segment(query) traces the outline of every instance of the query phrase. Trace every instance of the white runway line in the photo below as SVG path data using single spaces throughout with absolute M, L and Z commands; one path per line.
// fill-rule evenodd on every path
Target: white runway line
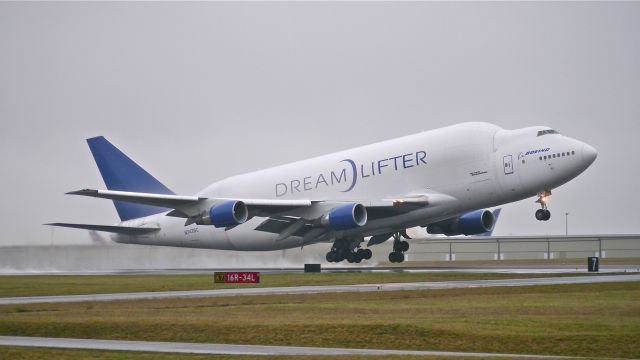
M 299 294 L 342 292 L 363 292 L 440 289 L 514 286 L 551 285 L 620 282 L 635 282 L 640 281 L 640 274 L 632 275 L 601 275 L 541 278 L 515 279 L 454 281 L 430 282 L 368 284 L 311 286 L 274 287 L 207 290 L 125 293 L 52 296 L 10 297 L 0 298 L 0 305 L 61 302 L 105 301 L 151 299 L 212 297 L 262 295 Z
M 576 357 L 569 357 L 542 355 L 485 353 L 467 352 L 427 351 L 393 350 L 333 348 L 283 346 L 241 345 L 190 343 L 110 340 L 32 337 L 0 336 L 0 346 L 42 347 L 49 348 L 61 348 L 150 352 L 211 354 L 250 355 L 375 355 L 381 356 L 388 355 L 408 355 L 465 357 L 496 357 L 519 358 L 576 359 Z

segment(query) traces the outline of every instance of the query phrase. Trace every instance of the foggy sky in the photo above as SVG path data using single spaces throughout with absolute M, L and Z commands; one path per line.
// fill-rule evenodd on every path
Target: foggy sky
M 640 94 L 640 3 L 103 3 L 4 3 L 0 4 L 0 244 L 32 244 L 88 241 L 87 232 L 68 229 L 51 229 L 40 224 L 56 221 L 107 224 L 118 221 L 111 201 L 63 195 L 68 190 L 105 187 L 84 140 L 102 134 L 178 194 L 193 194 L 215 181 L 228 176 L 465 121 L 487 121 L 508 129 L 545 124 L 596 147 L 600 157 L 583 175 L 555 191 L 549 204 L 553 219 L 540 223 L 532 216 L 537 206 L 533 198 L 505 206 L 495 234 L 564 234 L 565 212 L 569 212 L 569 233 L 640 233 L 638 181 Z

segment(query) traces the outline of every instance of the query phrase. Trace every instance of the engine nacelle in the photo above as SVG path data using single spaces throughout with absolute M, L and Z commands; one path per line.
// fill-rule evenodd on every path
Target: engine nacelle
M 216 227 L 225 227 L 237 225 L 244 223 L 248 218 L 248 208 L 244 202 L 236 200 L 232 200 L 219 203 L 209 209 L 209 211 L 195 224 L 202 225 L 213 225 Z
M 495 224 L 495 218 L 492 212 L 488 210 L 476 210 L 462 215 L 456 218 L 444 220 L 427 226 L 427 232 L 430 234 L 443 234 L 447 236 L 464 235 L 470 235 L 481 234 L 492 230 Z
M 340 205 L 330 210 L 329 213 L 321 218 L 321 224 L 330 227 L 334 230 L 346 230 L 363 226 L 367 223 L 367 213 L 366 209 L 362 204 L 356 203 L 350 203 L 348 204 Z

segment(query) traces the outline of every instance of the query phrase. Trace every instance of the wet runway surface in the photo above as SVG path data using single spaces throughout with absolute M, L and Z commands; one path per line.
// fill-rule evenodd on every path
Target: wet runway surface
M 456 272 L 467 273 L 514 273 L 518 274 L 545 273 L 553 274 L 562 273 L 570 273 L 579 274 L 588 272 L 586 266 L 580 265 L 536 264 L 538 265 L 492 265 L 470 266 L 435 266 L 431 267 L 419 266 L 390 267 L 368 266 L 331 266 L 322 268 L 322 272 L 327 273 L 358 272 L 395 272 L 418 273 Z M 265 268 L 258 267 L 254 268 L 172 268 L 150 269 L 118 269 L 106 271 L 30 271 L 26 270 L 6 271 L 0 271 L 0 275 L 133 275 L 175 275 L 198 274 L 212 274 L 219 271 L 255 271 L 268 274 L 303 273 L 304 269 L 300 267 L 271 267 Z M 599 273 L 640 273 L 640 264 L 634 265 L 601 265 Z
M 108 301 L 121 300 L 211 297 L 261 295 L 304 294 L 321 293 L 391 291 L 466 288 L 512 286 L 555 285 L 568 284 L 581 284 L 615 282 L 635 282 L 640 281 L 640 274 L 630 274 L 628 275 L 589 275 L 565 277 L 518 279 L 480 280 L 397 283 L 371 284 L 341 285 L 279 287 L 247 288 L 183 291 L 148 292 L 54 296 L 9 297 L 0 299 L 0 305 L 57 302 Z
M 55 348 L 64 348 L 106 350 L 178 353 L 217 354 L 250 355 L 375 355 L 379 356 L 390 355 L 454 356 L 479 357 L 537 358 L 566 358 L 568 357 L 536 355 L 452 352 L 440 351 L 379 350 L 369 349 L 328 348 L 310 347 L 275 346 L 249 345 L 209 344 L 162 342 L 103 340 L 30 337 L 0 336 L 0 345 Z

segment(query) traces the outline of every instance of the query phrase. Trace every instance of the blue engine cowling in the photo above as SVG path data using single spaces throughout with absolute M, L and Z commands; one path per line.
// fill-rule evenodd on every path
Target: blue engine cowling
M 196 223 L 203 225 L 213 225 L 216 227 L 225 227 L 237 225 L 244 223 L 248 218 L 248 209 L 245 202 L 234 200 L 219 203 L 209 209 L 208 213 L 202 218 L 202 221 Z
M 328 214 L 322 217 L 321 224 L 330 227 L 334 230 L 346 230 L 358 227 L 365 226 L 367 219 L 367 213 L 366 209 L 362 204 L 356 203 L 351 203 L 347 204 L 341 205 L 330 210 Z
M 481 234 L 492 230 L 495 224 L 495 218 L 493 213 L 488 210 L 478 210 L 466 213 L 456 218 L 444 220 L 427 226 L 427 232 L 431 234 L 443 234 L 447 236 L 464 235 L 472 235 Z

